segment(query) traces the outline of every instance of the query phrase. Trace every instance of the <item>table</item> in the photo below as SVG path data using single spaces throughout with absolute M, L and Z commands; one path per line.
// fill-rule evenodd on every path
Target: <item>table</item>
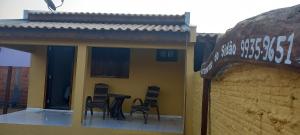
M 125 118 L 125 117 L 122 110 L 122 106 L 125 99 L 127 99 L 131 98 L 131 96 L 123 94 L 115 94 L 111 93 L 110 95 L 109 93 L 109 96 L 114 98 L 114 99 L 111 106 L 110 111 L 110 117 L 113 118 L 117 119 L 118 120 L 124 120 Z

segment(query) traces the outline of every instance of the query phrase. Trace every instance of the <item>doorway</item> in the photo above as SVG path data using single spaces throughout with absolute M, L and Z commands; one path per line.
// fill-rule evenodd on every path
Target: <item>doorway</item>
M 75 47 L 63 46 L 49 46 L 47 50 L 47 84 L 46 89 L 45 108 L 48 109 L 52 109 L 69 110 L 71 105 L 72 80 L 73 76 L 74 55 L 75 51 Z

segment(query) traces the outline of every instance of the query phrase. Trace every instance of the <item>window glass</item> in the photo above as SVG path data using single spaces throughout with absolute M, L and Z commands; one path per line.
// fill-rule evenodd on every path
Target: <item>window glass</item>
M 158 49 L 156 53 L 156 60 L 159 61 L 177 61 L 178 57 L 178 52 L 177 50 L 165 49 Z
M 128 78 L 129 76 L 129 65 L 130 53 L 130 49 L 126 48 L 105 48 L 93 47 L 92 50 L 91 72 L 91 76 L 95 77 L 99 76 L 100 77 L 107 77 L 124 78 Z

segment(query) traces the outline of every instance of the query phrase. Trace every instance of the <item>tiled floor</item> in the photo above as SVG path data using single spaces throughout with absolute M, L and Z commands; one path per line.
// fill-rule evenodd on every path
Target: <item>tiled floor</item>
M 85 120 L 84 120 L 83 124 L 85 127 L 104 128 L 122 129 L 131 130 L 151 131 L 160 132 L 182 133 L 183 133 L 183 121 L 181 117 L 177 117 L 161 116 L 161 120 L 159 122 L 157 119 L 156 115 L 151 116 L 150 114 L 149 119 L 147 124 L 144 124 L 144 120 L 142 115 L 137 114 L 133 114 L 133 116 L 129 116 L 128 114 L 125 114 L 126 120 L 119 120 L 107 119 L 103 120 L 102 118 L 102 114 L 98 113 L 92 116 L 92 118 L 89 114 Z
M 19 111 L 26 109 L 27 108 L 10 108 L 12 107 L 8 108 L 8 113 L 11 113 Z M 0 108 L 0 115 L 2 115 L 2 112 L 3 108 Z
M 102 120 L 102 113 L 96 113 L 91 117 L 89 114 L 83 122 L 82 126 L 89 128 L 108 128 L 117 129 L 136 130 L 147 131 L 162 132 L 179 133 L 183 133 L 183 121 L 181 117 L 162 116 L 159 122 L 154 114 L 149 116 L 148 124 L 144 124 L 142 115 L 134 114 L 132 117 L 125 114 L 127 120 L 118 120 L 108 119 Z M 39 109 L 29 109 L 7 114 L 5 115 L 0 115 L 0 123 L 20 124 L 37 125 L 61 126 L 71 126 L 72 112 L 68 111 L 53 110 Z
M 51 110 L 37 109 L 28 109 L 26 110 L 19 111 L 17 112 L 9 113 L 4 115 L 0 115 L 0 123 L 20 124 L 37 125 L 41 125 L 60 126 L 71 126 L 71 123 L 72 113 L 68 111 Z

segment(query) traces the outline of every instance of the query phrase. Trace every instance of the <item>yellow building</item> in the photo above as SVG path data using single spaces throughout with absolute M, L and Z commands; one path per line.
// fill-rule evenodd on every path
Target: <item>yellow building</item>
M 256 16 L 241 22 L 224 34 L 210 34 L 196 33 L 196 27 L 189 25 L 189 12 L 182 15 L 141 15 L 119 14 L 83 13 L 24 11 L 24 19 L 18 20 L 0 20 L 0 45 L 6 47 L 31 53 L 31 64 L 29 78 L 28 104 L 26 110 L 0 116 L 0 135 L 35 135 L 40 134 L 51 135 L 55 134 L 60 135 L 68 134 L 77 135 L 85 134 L 122 135 L 227 135 L 298 135 L 300 131 L 300 110 L 299 106 L 300 76 L 299 72 L 300 62 L 299 43 L 300 36 L 299 13 L 300 5 L 292 7 L 273 11 Z M 135 113 L 131 116 L 132 105 L 136 98 L 156 100 L 156 98 L 145 96 L 150 85 L 159 87 L 158 105 L 161 118 L 157 117 L 157 109 L 151 108 L 146 125 L 143 119 L 148 115 Z M 95 110 L 94 116 L 89 109 L 85 117 L 85 112 L 95 97 L 95 88 L 107 88 L 108 84 L 110 98 L 110 118 L 102 118 L 105 114 L 101 110 Z M 157 91 L 151 93 L 155 95 Z
M 5 115 L 0 125 L 1 134 L 52 134 L 103 134 L 108 135 L 127 134 L 180 135 L 192 131 L 191 125 L 192 117 L 190 113 L 193 85 L 192 81 L 195 74 L 193 70 L 194 45 L 196 40 L 196 28 L 189 25 L 189 12 L 182 15 L 141 15 L 119 14 L 48 12 L 36 11 L 24 11 L 24 19 L 10 20 L 0 20 L 0 42 L 1 46 L 31 53 L 31 64 L 29 78 L 28 100 L 27 109 L 23 111 Z M 101 112 L 97 113 L 92 116 L 84 117 L 86 97 L 93 96 L 94 88 L 96 83 L 104 83 L 108 85 L 110 93 L 128 95 L 132 97 L 124 100 L 123 109 L 127 120 L 117 120 L 110 118 L 102 121 Z M 160 92 L 158 97 L 161 120 L 157 121 L 155 110 L 151 110 L 148 123 L 144 124 L 140 114 L 126 115 L 130 112 L 133 99 L 145 97 L 147 87 L 152 85 L 160 87 Z

